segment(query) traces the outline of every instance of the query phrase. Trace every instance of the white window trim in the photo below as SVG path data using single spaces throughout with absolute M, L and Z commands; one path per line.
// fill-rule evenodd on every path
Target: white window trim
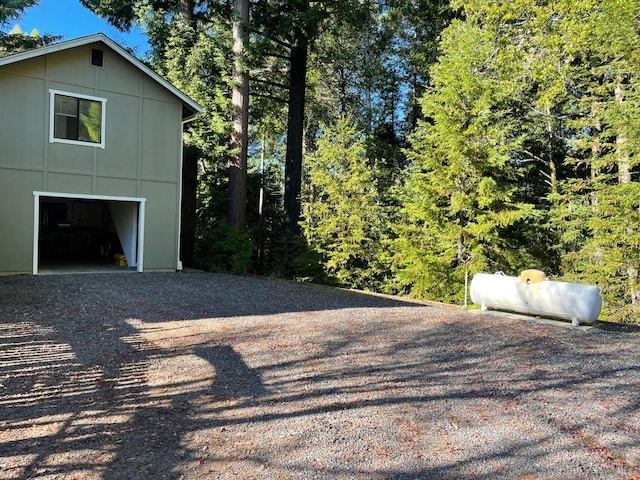
M 49 143 L 60 143 L 76 145 L 97 147 L 105 149 L 106 105 L 107 99 L 93 96 L 58 90 L 54 89 L 49 89 L 50 97 L 49 128 Z M 86 142 L 74 140 L 62 139 L 54 137 L 55 117 L 55 94 L 77 98 L 101 102 L 102 103 L 101 116 L 101 143 Z

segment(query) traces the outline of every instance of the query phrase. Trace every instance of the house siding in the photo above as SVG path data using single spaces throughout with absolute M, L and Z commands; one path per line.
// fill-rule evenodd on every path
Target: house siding
M 32 192 L 42 185 L 42 172 L 16 169 L 0 169 L 0 263 L 0 272 L 30 272 L 32 263 L 33 223 L 33 212 L 34 200 Z
M 174 269 L 178 263 L 179 214 L 180 196 L 182 102 L 173 94 L 102 43 L 79 46 L 0 67 L 0 104 L 3 114 L 0 118 L 0 206 L 0 272 L 31 272 L 33 257 L 33 191 L 77 194 L 139 197 L 147 199 L 145 228 L 144 269 Z M 106 99 L 105 148 L 49 142 L 50 89 L 98 97 Z M 105 54 L 103 67 L 91 66 L 91 48 L 101 48 Z

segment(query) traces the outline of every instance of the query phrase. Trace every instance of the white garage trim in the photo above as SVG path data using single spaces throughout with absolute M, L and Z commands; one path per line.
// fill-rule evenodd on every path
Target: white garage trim
M 50 192 L 34 191 L 33 241 L 33 258 L 32 269 L 33 275 L 38 275 L 39 244 L 38 239 L 39 234 L 40 208 L 40 201 L 41 197 L 56 198 L 93 200 L 138 203 L 138 209 L 137 262 L 137 272 L 143 272 L 143 257 L 145 214 L 145 210 L 146 198 L 97 195 L 76 194 L 56 192 Z

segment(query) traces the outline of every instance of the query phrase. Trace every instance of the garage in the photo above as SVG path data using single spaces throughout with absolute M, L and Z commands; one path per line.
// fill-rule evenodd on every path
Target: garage
M 33 273 L 37 274 L 123 271 L 142 271 L 143 264 L 144 198 L 117 197 L 43 192 L 34 192 L 34 250 Z
M 183 269 L 180 253 L 184 125 L 202 113 L 202 107 L 106 36 L 97 33 L 0 58 L 0 103 L 3 113 L 0 119 L 0 275 L 66 273 L 172 271 Z

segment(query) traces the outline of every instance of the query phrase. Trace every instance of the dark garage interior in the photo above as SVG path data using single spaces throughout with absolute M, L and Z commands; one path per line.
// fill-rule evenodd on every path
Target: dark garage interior
M 123 250 L 107 202 L 100 200 L 56 198 L 41 197 L 40 202 L 40 212 L 38 242 L 39 250 L 39 268 L 60 268 L 84 266 L 89 267 L 113 266 L 124 267 L 113 255 L 122 254 Z

